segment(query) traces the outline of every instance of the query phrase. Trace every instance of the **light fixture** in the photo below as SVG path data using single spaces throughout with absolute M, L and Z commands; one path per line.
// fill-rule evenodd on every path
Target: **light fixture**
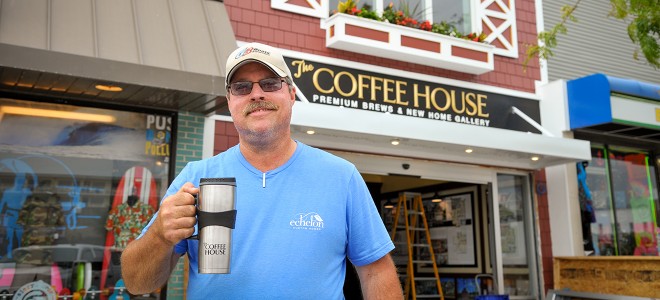
M 110 115 L 86 113 L 67 111 L 44 109 L 10 106 L 0 106 L 0 113 L 31 116 L 55 118 L 66 119 L 70 119 L 88 121 L 108 123 L 112 123 L 116 121 L 116 117 Z
M 310 135 L 311 135 L 315 134 L 315 131 L 310 129 L 311 130 L 307 130 L 306 133 Z
M 533 161 L 538 161 L 540 159 L 539 156 L 532 156 L 531 159 Z
M 434 193 L 433 200 L 432 198 L 431 202 L 436 203 L 442 202 L 443 201 L 440 197 L 437 191 Z
M 400 144 L 400 140 L 398 139 L 392 139 L 391 142 L 392 145 L 396 145 L 395 146 Z
M 466 148 L 465 151 L 467 153 L 472 153 L 473 151 L 473 149 L 471 148 Z
M 392 209 L 394 208 L 394 204 L 389 200 L 387 200 L 387 201 L 383 207 L 387 209 Z
M 95 88 L 102 91 L 116 92 L 120 92 L 124 89 L 118 86 L 108 85 L 101 84 L 97 84 L 96 86 L 95 84 Z

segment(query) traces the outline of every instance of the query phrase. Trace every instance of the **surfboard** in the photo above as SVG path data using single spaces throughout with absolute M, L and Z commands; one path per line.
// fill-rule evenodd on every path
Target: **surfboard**
M 79 291 L 84 289 L 85 273 L 85 263 L 81 262 L 79 262 L 75 264 L 74 271 L 75 276 L 73 289 L 75 291 Z
M 125 171 L 116 189 L 110 210 L 117 207 L 121 204 L 127 202 L 129 196 L 134 195 L 139 197 L 139 201 L 152 207 L 155 211 L 158 204 L 158 191 L 156 186 L 156 182 L 150 170 L 143 166 L 134 166 Z M 106 240 L 103 261 L 102 265 L 100 289 L 104 289 L 107 283 L 108 271 L 110 267 L 112 253 L 111 249 L 114 245 L 115 241 L 113 232 L 109 230 L 106 236 Z
M 1 269 L 0 276 L 0 287 L 5 288 L 10 288 L 13 281 L 14 276 L 15 272 L 15 263 L 4 263 L 0 264 L 0 271 Z
M 92 282 L 92 266 L 91 262 L 85 262 L 84 265 L 84 284 L 83 286 L 85 290 L 90 290 Z
M 63 287 L 60 269 L 56 263 L 51 264 L 51 279 L 50 281 L 51 285 L 55 290 L 58 294 L 63 288 Z

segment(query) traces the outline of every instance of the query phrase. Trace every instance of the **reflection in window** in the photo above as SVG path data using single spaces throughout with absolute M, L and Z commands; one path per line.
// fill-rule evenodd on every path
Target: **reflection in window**
M 154 212 L 167 186 L 171 138 L 170 117 L 158 115 L 4 99 L 0 99 L 0 216 L 2 222 L 0 240 L 0 268 L 4 270 L 0 282 L 0 288 L 14 292 L 26 284 L 41 280 L 47 286 L 53 286 L 58 294 L 81 290 L 110 288 L 121 285 L 119 254 L 129 241 L 135 238 Z
M 534 227 L 529 222 L 526 215 L 529 211 L 530 193 L 526 185 L 527 178 L 523 176 L 503 174 L 497 174 L 498 188 L 498 200 L 502 254 L 502 259 L 504 283 L 505 292 L 510 295 L 521 295 L 528 296 L 534 293 L 531 285 L 533 281 L 530 277 L 532 273 L 529 261 L 529 244 L 533 242 L 528 240 L 528 235 L 527 231 Z

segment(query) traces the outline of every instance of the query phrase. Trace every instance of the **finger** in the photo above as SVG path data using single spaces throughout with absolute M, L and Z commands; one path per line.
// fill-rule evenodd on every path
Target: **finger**
M 165 198 L 161 204 L 160 210 L 165 210 L 169 207 L 183 206 L 190 205 L 194 205 L 195 201 L 194 196 L 189 193 L 180 190 L 180 191 L 176 193 Z
M 189 182 L 187 182 L 181 187 L 180 192 L 185 192 L 194 195 L 198 193 L 199 191 L 199 189 Z
M 180 229 L 169 231 L 165 234 L 165 238 L 170 241 L 177 243 L 182 240 L 188 238 L 192 236 L 194 232 L 194 228 L 184 228 Z
M 177 229 L 195 228 L 193 226 L 197 223 L 197 219 L 194 217 L 183 217 L 181 218 L 177 218 L 177 219 L 173 221 L 173 226 Z

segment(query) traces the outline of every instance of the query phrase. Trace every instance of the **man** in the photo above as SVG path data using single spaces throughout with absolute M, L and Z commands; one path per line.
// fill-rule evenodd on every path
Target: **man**
M 252 42 L 234 51 L 227 60 L 227 94 L 228 106 L 239 135 L 239 144 L 214 157 L 188 164 L 169 187 L 159 211 L 137 240 L 129 244 L 122 255 L 122 273 L 129 292 L 136 294 L 150 292 L 164 285 L 180 256 L 187 253 L 190 263 L 189 281 L 187 294 L 190 299 L 254 299 L 258 298 L 295 299 L 305 298 L 326 299 L 341 299 L 347 256 L 356 267 L 365 299 L 402 299 L 401 287 L 389 252 L 394 248 L 366 186 L 356 168 L 345 160 L 291 139 L 290 123 L 295 94 L 291 74 L 281 54 L 275 48 Z M 236 219 L 233 233 L 230 274 L 198 274 L 198 241 L 185 239 L 197 232 L 194 201 L 200 178 L 236 177 Z M 314 222 L 303 222 L 313 217 Z

